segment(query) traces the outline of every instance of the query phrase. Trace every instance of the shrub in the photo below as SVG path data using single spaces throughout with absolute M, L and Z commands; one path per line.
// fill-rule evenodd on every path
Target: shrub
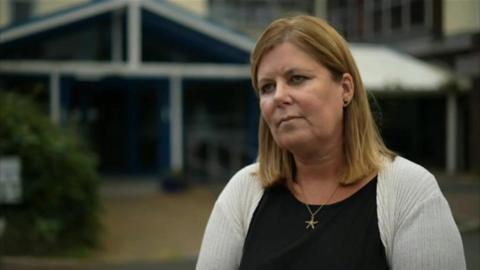
M 99 218 L 98 177 L 96 171 L 96 159 L 81 142 L 73 128 L 61 128 L 53 124 L 48 117 L 33 100 L 33 98 L 0 91 L 0 156 L 18 156 L 22 163 L 22 202 L 17 205 L 0 205 L 0 217 L 5 218 L 7 225 L 4 232 L 0 239 L 0 252 L 7 254 L 33 254 L 37 255 L 66 254 L 87 250 L 97 245 L 100 228 Z

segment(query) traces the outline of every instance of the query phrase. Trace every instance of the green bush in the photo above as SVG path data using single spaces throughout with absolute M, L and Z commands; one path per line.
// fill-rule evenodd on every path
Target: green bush
M 61 128 L 51 123 L 48 117 L 30 97 L 0 91 L 0 156 L 18 156 L 22 163 L 22 202 L 17 205 L 0 205 L 0 217 L 5 218 L 7 225 L 3 234 L 0 238 L 0 252 L 6 254 L 65 255 L 74 253 L 83 252 L 97 245 L 100 228 L 99 217 L 98 178 L 96 170 L 96 158 L 84 146 L 73 128 Z

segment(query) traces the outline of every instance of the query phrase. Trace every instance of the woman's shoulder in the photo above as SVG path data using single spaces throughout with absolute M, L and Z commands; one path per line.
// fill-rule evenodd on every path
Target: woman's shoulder
M 249 213 L 251 208 L 254 208 L 263 194 L 263 188 L 258 178 L 258 164 L 254 163 L 246 166 L 241 169 L 232 176 L 217 199 L 217 203 L 232 208 L 245 210 Z
M 258 164 L 254 163 L 246 166 L 241 169 L 234 174 L 228 182 L 225 187 L 221 195 L 228 195 L 231 193 L 236 194 L 240 194 L 263 190 L 257 175 L 258 168 Z
M 427 169 L 420 165 L 401 156 L 397 156 L 390 160 L 386 160 L 383 167 L 381 171 L 385 176 L 390 176 L 390 177 L 402 179 L 404 181 L 411 181 L 416 182 L 430 178 L 433 178 L 433 176 Z
M 393 160 L 386 160 L 384 166 L 379 173 L 379 180 L 380 185 L 399 196 L 409 194 L 416 194 L 420 197 L 426 198 L 430 196 L 434 196 L 440 192 L 437 181 L 432 173 L 422 166 L 405 158 L 397 155 Z
M 387 256 L 392 255 L 393 240 L 397 225 L 402 223 L 405 218 L 415 209 L 416 209 L 429 199 L 437 197 L 441 193 L 434 177 L 427 169 L 407 159 L 397 155 L 394 159 L 385 159 L 382 169 L 378 172 L 377 193 L 377 201 L 379 225 L 382 239 L 387 247 Z

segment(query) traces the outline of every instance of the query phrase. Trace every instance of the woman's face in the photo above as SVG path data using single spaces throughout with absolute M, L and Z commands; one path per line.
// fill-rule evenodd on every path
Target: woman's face
M 344 74 L 339 82 L 334 81 L 330 71 L 292 43 L 286 42 L 278 45 L 263 56 L 258 68 L 258 85 L 260 100 L 261 115 L 268 125 L 275 141 L 280 147 L 288 150 L 295 154 L 296 151 L 315 151 L 323 145 L 341 144 L 342 138 L 343 105 L 345 100 L 349 100 L 353 94 L 353 87 L 350 74 Z

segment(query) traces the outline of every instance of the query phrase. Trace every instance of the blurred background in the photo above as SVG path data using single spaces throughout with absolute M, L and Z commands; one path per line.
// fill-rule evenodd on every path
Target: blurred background
M 273 20 L 283 16 L 303 13 L 318 16 L 330 22 L 349 42 L 366 87 L 371 93 L 371 104 L 386 143 L 394 151 L 424 166 L 435 174 L 449 202 L 463 237 L 469 269 L 480 269 L 480 0 L 189 0 L 0 0 L 0 253 L 0 269 L 193 269 L 208 215 L 219 192 L 236 170 L 255 161 L 257 148 L 258 102 L 249 80 L 249 53 L 262 30 Z

